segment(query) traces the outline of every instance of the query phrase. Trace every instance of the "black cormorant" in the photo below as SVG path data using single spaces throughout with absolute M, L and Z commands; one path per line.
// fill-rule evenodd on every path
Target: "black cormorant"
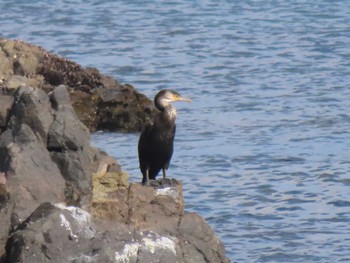
M 138 147 L 140 169 L 143 175 L 142 184 L 144 185 L 148 185 L 150 180 L 155 180 L 161 169 L 163 173 L 163 180 L 165 179 L 167 170 L 173 153 L 173 145 L 176 128 L 175 122 L 176 116 L 176 109 L 169 103 L 177 101 L 183 101 L 190 102 L 191 100 L 183 97 L 177 92 L 170 90 L 162 90 L 155 96 L 154 103 L 159 112 L 150 123 L 146 124 L 140 136 Z

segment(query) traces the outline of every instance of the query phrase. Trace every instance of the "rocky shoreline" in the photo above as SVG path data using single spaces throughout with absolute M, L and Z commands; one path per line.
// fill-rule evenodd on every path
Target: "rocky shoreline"
M 182 184 L 172 178 L 172 184 L 155 187 L 145 187 L 137 183 L 129 184 L 127 173 L 123 172 L 117 162 L 101 150 L 91 147 L 90 132 L 100 129 L 114 131 L 138 131 L 154 111 L 151 101 L 134 89 L 131 85 L 121 84 L 91 68 L 84 68 L 73 62 L 48 52 L 39 47 L 16 40 L 0 39 L 0 257 L 0 263 L 17 262 L 199 262 L 229 262 L 225 255 L 223 245 L 205 221 L 197 214 L 184 211 Z

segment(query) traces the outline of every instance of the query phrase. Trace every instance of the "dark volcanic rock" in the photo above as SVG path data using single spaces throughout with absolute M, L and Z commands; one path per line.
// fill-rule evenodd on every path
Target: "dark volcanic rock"
M 66 87 L 63 85 L 57 87 L 50 93 L 50 97 L 53 105 L 56 111 L 54 114 L 54 120 L 50 128 L 48 136 L 48 148 L 56 149 L 60 151 L 67 149 L 75 151 L 83 149 L 85 147 L 89 147 L 90 139 L 90 134 L 87 128 L 77 117 L 74 110 L 71 105 L 69 94 Z
M 42 139 L 42 140 L 46 145 L 48 131 L 52 123 L 53 119 L 51 109 L 51 105 L 48 97 L 46 93 L 40 89 L 35 88 L 22 87 L 18 89 L 18 99 L 13 109 L 12 117 L 13 116 L 15 117 L 10 120 L 10 125 L 14 127 L 21 124 L 25 124 L 29 126 L 32 130 L 32 131 L 38 135 L 37 137 Z
M 62 85 L 57 87 L 51 92 L 50 96 L 53 106 L 56 110 L 54 114 L 54 119 L 52 124 L 48 133 L 48 142 L 47 146 L 50 151 L 52 160 L 57 164 L 69 188 L 66 192 L 67 200 L 69 204 L 75 204 L 81 202 L 83 197 L 85 198 L 90 196 L 92 183 L 91 178 L 92 172 L 90 168 L 91 159 L 90 158 L 90 135 L 86 126 L 80 122 L 71 106 L 69 94 L 66 87 Z M 83 200 L 84 205 L 90 202 L 87 200 Z
M 133 127 L 137 127 L 141 128 L 146 119 L 153 113 L 154 109 L 153 104 L 141 94 L 136 91 L 131 85 L 125 84 L 119 90 L 113 89 L 107 89 L 95 91 L 99 94 L 99 98 L 97 101 L 98 108 L 97 113 L 99 119 L 97 127 L 98 130 L 115 130 L 124 131 L 133 130 Z M 139 111 L 140 106 L 143 110 Z M 141 127 L 140 124 L 140 120 L 142 120 Z
M 15 94 L 15 103 L 7 117 L 9 121 L 0 135 L 0 245 L 0 255 L 8 233 L 11 228 L 11 218 L 16 217 L 23 220 L 40 204 L 44 202 L 51 202 L 55 203 L 65 201 L 69 204 L 73 203 L 78 206 L 89 206 L 91 202 L 92 188 L 92 172 L 96 170 L 95 165 L 106 159 L 103 154 L 90 146 L 90 136 L 88 130 L 77 118 L 70 103 L 67 89 L 63 86 L 59 86 L 51 95 L 53 107 L 47 94 L 38 88 L 22 87 Z M 119 167 L 109 160 L 110 164 L 117 168 Z
M 130 85 L 117 83 L 117 81 L 100 73 L 97 69 L 91 68 L 85 68 L 72 61 L 48 52 L 41 48 L 18 40 L 0 39 L 0 77 L 2 89 L 9 93 L 13 94 L 20 85 L 38 87 L 48 92 L 52 91 L 57 86 L 63 84 L 67 86 L 71 97 L 74 109 L 79 119 L 92 131 L 97 129 L 127 131 L 140 131 L 144 122 L 152 113 L 154 109 L 151 102 L 142 94 L 138 92 Z
M 60 202 L 64 201 L 64 194 L 65 182 L 58 168 L 51 160 L 49 152 L 46 148 L 41 139 L 38 139 L 33 130 L 27 124 L 20 124 L 12 129 L 6 130 L 0 137 L 0 167 L 6 174 L 7 183 L 11 189 L 10 197 L 16 208 L 15 212 L 19 214 L 20 218 L 26 217 L 41 203 L 47 200 L 54 202 Z
M 21 224 L 14 230 L 9 239 L 6 246 L 6 262 L 31 262 L 35 263 L 44 262 L 70 262 L 75 256 L 79 256 L 86 248 L 89 242 L 95 235 L 95 229 L 89 214 L 83 210 L 75 207 L 62 207 L 48 203 L 43 203 Z M 82 251 L 77 250 L 77 244 Z

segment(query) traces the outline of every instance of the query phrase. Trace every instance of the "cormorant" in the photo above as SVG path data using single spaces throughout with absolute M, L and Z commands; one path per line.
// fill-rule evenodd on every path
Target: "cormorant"
M 154 103 L 156 107 L 159 111 L 151 122 L 146 125 L 141 133 L 138 145 L 138 150 L 140 169 L 143 175 L 142 184 L 145 185 L 149 185 L 149 180 L 155 180 L 161 169 L 163 173 L 163 180 L 165 179 L 167 170 L 173 153 L 173 145 L 176 129 L 175 118 L 176 120 L 176 109 L 169 103 L 177 101 L 182 101 L 191 102 L 191 100 L 182 96 L 177 92 L 170 90 L 162 90 L 155 96 Z

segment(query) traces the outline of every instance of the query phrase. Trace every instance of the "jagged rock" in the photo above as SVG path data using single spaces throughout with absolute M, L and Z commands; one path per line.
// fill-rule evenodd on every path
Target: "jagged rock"
M 35 134 L 31 128 L 26 124 L 21 124 L 13 129 L 6 130 L 0 137 L 0 166 L 6 173 L 7 182 L 11 189 L 11 200 L 15 205 L 16 208 L 14 212 L 18 213 L 21 218 L 26 217 L 30 213 L 41 203 L 48 200 L 55 202 L 60 202 L 64 201 L 64 193 L 65 183 L 57 166 L 52 162 L 48 151 L 40 139 Z
M 0 67 L 0 79 L 6 78 L 5 77 L 13 74 L 13 65 L 9 59 L 7 54 L 3 51 L 0 50 L 0 62 L 1 60 Z
M 162 188 L 144 187 L 140 184 L 131 184 L 128 195 L 129 212 L 128 223 L 135 227 L 152 230 L 152 231 L 172 234 L 176 233 L 183 211 L 182 189 L 182 185 L 174 179 L 173 182 L 173 186 L 169 186 Z
M 4 130 L 0 135 L 0 251 L 1 255 L 8 232 L 11 227 L 11 219 L 14 215 L 20 220 L 26 218 L 41 202 L 64 202 L 73 203 L 78 206 L 91 206 L 92 187 L 91 178 L 97 164 L 108 161 L 111 167 L 116 170 L 120 168 L 116 161 L 107 158 L 105 154 L 90 146 L 90 135 L 87 129 L 77 118 L 69 102 L 69 96 L 66 87 L 62 86 L 52 93 L 51 103 L 47 94 L 38 88 L 22 87 L 16 92 L 14 105 L 5 118 L 10 119 L 3 128 Z M 9 98 L 10 96 L 0 95 L 2 101 Z M 7 113 L 11 106 L 10 102 L 5 108 Z
M 143 124 L 150 116 L 154 112 L 154 108 L 150 100 L 145 96 L 134 89 L 131 85 L 121 84 L 112 78 L 101 74 L 97 69 L 91 68 L 84 68 L 72 61 L 48 52 L 41 48 L 18 40 L 0 39 L 0 80 L 4 82 L 1 86 L 12 95 L 19 86 L 29 86 L 41 88 L 47 92 L 54 90 L 56 86 L 63 84 L 67 86 L 71 97 L 74 109 L 79 119 L 93 132 L 97 129 L 127 131 L 138 131 L 142 129 Z
M 43 86 L 42 85 L 42 81 L 39 77 L 37 78 L 29 78 L 19 75 L 11 75 L 4 79 L 5 80 L 5 84 L 4 86 L 10 94 L 11 93 L 15 93 L 18 88 L 22 86 L 39 87 Z
M 80 208 L 55 205 L 48 203 L 43 203 L 22 223 L 17 226 L 12 233 L 6 245 L 6 255 L 3 260 L 5 262 L 24 262 L 28 263 L 57 262 L 150 262 L 162 262 L 173 263 L 178 262 L 176 252 L 176 240 L 169 236 L 162 236 L 149 231 L 142 232 L 132 228 L 117 224 L 106 231 L 102 230 L 98 232 L 91 219 L 90 214 Z
M 18 89 L 18 94 L 15 106 L 14 105 L 12 116 L 13 116 L 10 120 L 10 126 L 13 127 L 17 126 L 21 124 L 25 124 L 29 126 L 34 133 L 38 134 L 38 138 L 41 138 L 46 146 L 47 137 L 49 129 L 53 121 L 53 118 L 51 110 L 51 105 L 48 97 L 46 93 L 40 89 L 36 88 L 26 87 L 22 87 Z
M 181 255 L 182 254 L 186 262 L 228 262 L 228 260 L 223 259 L 222 255 L 224 255 L 224 248 L 222 244 L 213 231 L 205 221 L 201 217 L 194 213 L 185 213 L 181 219 L 178 230 L 179 232 L 179 238 L 181 242 L 180 246 L 182 251 Z
M 88 204 L 91 196 L 92 176 L 92 172 L 90 168 L 91 159 L 90 158 L 90 135 L 86 126 L 79 121 L 71 105 L 69 95 L 66 86 L 62 85 L 57 87 L 51 92 L 50 96 L 53 106 L 56 110 L 54 114 L 54 119 L 52 124 L 48 133 L 48 144 L 47 146 L 50 151 L 52 160 L 57 164 L 70 189 L 66 193 L 67 201 L 71 204 Z
M 10 115 L 9 115 L 14 103 L 14 98 L 13 96 L 9 96 L 4 95 L 0 96 L 0 130 L 6 127 Z
M 71 105 L 69 94 L 66 87 L 62 85 L 55 88 L 53 92 L 50 95 L 51 100 L 56 111 L 54 115 L 54 120 L 50 128 L 48 135 L 48 149 L 57 149 L 55 150 L 61 152 L 64 150 L 69 150 L 76 151 L 84 149 L 84 147 L 89 147 L 90 141 L 90 134 L 87 128 L 77 117 Z
M 4 57 L 4 64 L 0 64 L 0 100 L 7 103 L 0 106 L 1 127 L 0 136 L 0 249 L 0 263 L 24 262 L 171 262 L 185 263 L 190 262 L 227 262 L 222 245 L 206 222 L 196 214 L 184 212 L 181 182 L 171 179 L 161 183 L 153 182 L 151 187 L 145 187 L 140 184 L 129 184 L 127 173 L 121 171 L 117 162 L 106 154 L 90 146 L 90 135 L 87 128 L 78 120 L 83 120 L 92 131 L 96 128 L 126 130 L 139 130 L 145 119 L 151 114 L 153 109 L 149 100 L 144 96 L 136 92 L 132 86 L 120 84 L 111 78 L 102 75 L 95 69 L 85 69 L 73 62 L 47 52 L 41 48 L 18 41 L 0 39 L 0 58 Z M 51 205 L 62 201 L 75 206 Z M 93 223 L 87 210 L 93 215 Z M 67 86 L 55 86 L 63 83 Z
M 17 225 L 12 231 L 6 245 L 6 253 L 3 258 L 3 263 L 18 262 L 32 263 L 51 262 L 150 262 L 168 263 L 187 262 L 206 263 L 229 262 L 223 255 L 222 245 L 217 239 L 211 240 L 215 236 L 212 231 L 203 220 L 193 213 L 185 214 L 180 224 L 179 231 L 175 236 L 164 233 L 158 233 L 145 229 L 140 230 L 131 226 L 116 222 L 107 226 L 94 224 L 89 213 L 79 208 L 59 204 L 43 203 L 23 222 Z
M 5 175 L 5 174 L 0 172 L 0 210 L 5 207 L 7 202 L 8 202 L 9 196 L 9 190 L 7 186 L 7 181 Z
M 18 225 L 11 235 L 6 245 L 6 255 L 5 262 L 31 262 L 35 263 L 46 262 L 70 262 L 75 256 L 79 256 L 87 248 L 89 240 L 95 237 L 96 230 L 91 220 L 90 214 L 80 208 L 74 207 L 67 207 L 56 205 L 56 206 L 49 203 L 43 203 L 22 223 Z
M 153 104 L 148 101 L 143 95 L 135 91 L 133 86 L 125 84 L 119 90 L 111 89 L 101 89 L 96 91 L 100 98 L 97 100 L 98 112 L 98 117 L 99 119 L 97 127 L 98 130 L 113 130 L 124 131 L 133 130 L 133 127 L 139 127 L 139 131 L 143 125 L 139 126 L 140 120 L 145 121 L 154 111 Z M 138 110 L 141 106 L 142 111 Z
M 99 175 L 98 180 L 94 180 L 94 188 L 98 188 L 98 194 L 93 194 L 93 203 L 92 212 L 97 218 L 100 225 L 108 225 L 111 229 L 116 222 L 124 223 L 136 229 L 154 232 L 165 237 L 161 243 L 165 244 L 169 242 L 174 245 L 175 253 L 177 257 L 174 262 L 198 263 L 201 262 L 230 262 L 225 257 L 224 247 L 213 231 L 203 219 L 194 213 L 190 213 L 184 212 L 182 189 L 182 184 L 172 178 L 169 183 L 161 185 L 154 182 L 152 187 L 145 187 L 137 183 L 130 184 L 127 190 L 118 187 L 103 189 L 98 186 L 104 176 L 108 176 L 108 172 L 103 175 Z M 145 261 L 136 261 L 136 258 L 132 256 L 130 250 L 136 249 L 134 244 L 126 244 L 122 262 L 171 262 L 166 260 L 156 261 L 149 256 L 144 259 Z

